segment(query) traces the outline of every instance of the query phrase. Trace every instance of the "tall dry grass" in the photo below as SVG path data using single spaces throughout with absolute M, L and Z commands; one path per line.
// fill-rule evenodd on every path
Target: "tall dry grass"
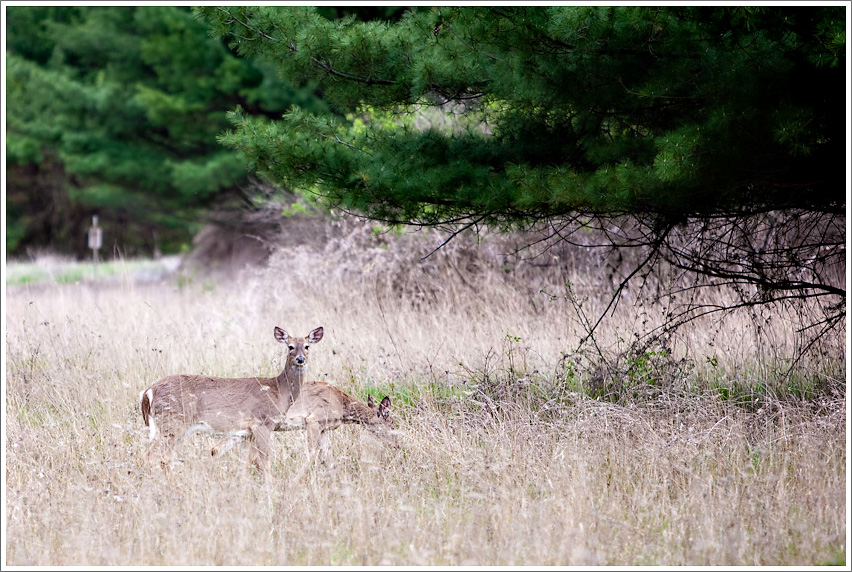
M 759 336 L 747 319 L 710 322 L 669 341 L 671 356 L 648 356 L 647 379 L 616 370 L 609 376 L 627 387 L 652 389 L 614 399 L 589 397 L 596 366 L 593 355 L 572 352 L 583 330 L 576 303 L 591 315 L 606 305 L 605 271 L 562 259 L 554 277 L 523 275 L 522 262 L 501 259 L 499 240 L 478 247 L 462 242 L 419 263 L 417 259 L 437 243 L 430 234 L 388 239 L 366 227 L 346 226 L 324 247 L 282 249 L 264 271 L 247 271 L 234 280 L 146 285 L 10 287 L 6 295 L 5 509 L 4 560 L 7 565 L 675 565 L 805 565 L 843 562 L 848 545 L 846 407 L 844 379 L 806 400 L 770 387 L 774 357 L 785 356 L 791 343 L 783 316 L 770 316 Z M 211 441 L 200 435 L 184 444 L 172 486 L 140 462 L 147 438 L 137 406 L 138 393 L 156 379 L 172 373 L 203 373 L 222 376 L 273 375 L 282 367 L 284 356 L 271 334 L 276 324 L 299 336 L 322 324 L 326 335 L 310 355 L 312 374 L 357 395 L 390 393 L 402 434 L 403 450 L 389 451 L 358 427 L 344 427 L 331 434 L 332 468 L 298 472 L 307 457 L 303 433 L 277 433 L 273 440 L 273 485 L 266 490 L 257 475 L 246 477 L 237 453 L 214 462 L 207 458 Z M 626 298 L 596 337 L 601 350 L 616 355 L 647 325 L 654 309 Z M 830 363 L 812 363 L 805 379 L 845 370 L 843 349 Z M 719 388 L 762 384 L 765 389 L 744 404 Z M 578 297 L 546 296 L 570 278 Z

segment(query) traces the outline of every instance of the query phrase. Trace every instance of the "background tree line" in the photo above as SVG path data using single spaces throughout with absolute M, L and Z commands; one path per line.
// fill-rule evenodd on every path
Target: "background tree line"
M 250 117 L 277 117 L 292 105 L 320 114 L 329 111 L 311 82 L 298 85 L 286 79 L 262 59 L 244 60 L 208 32 L 207 25 L 185 7 L 167 6 L 128 7 L 122 6 L 30 6 L 7 8 L 6 47 L 6 153 L 7 255 L 24 256 L 28 250 L 43 249 L 81 256 L 86 253 L 85 231 L 95 213 L 106 230 L 108 252 L 115 247 L 123 254 L 150 254 L 157 251 L 174 252 L 186 247 L 212 210 L 233 210 L 253 205 L 257 200 L 243 161 L 235 152 L 215 140 L 229 125 L 225 114 L 238 106 Z M 358 8 L 364 18 L 391 15 L 399 9 Z M 336 7 L 321 10 L 330 19 L 342 14 Z

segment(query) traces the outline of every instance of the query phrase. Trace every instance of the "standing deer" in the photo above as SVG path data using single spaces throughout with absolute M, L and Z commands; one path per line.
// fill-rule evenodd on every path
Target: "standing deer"
M 141 413 L 153 443 L 146 456 L 150 456 L 156 449 L 166 473 L 177 442 L 186 435 L 201 431 L 226 434 L 227 439 L 212 449 L 212 455 L 216 458 L 239 442 L 250 444 L 249 460 L 267 479 L 269 444 L 272 432 L 282 424 L 286 413 L 293 402 L 297 400 L 306 374 L 310 346 L 319 342 L 323 336 L 323 327 L 315 328 L 306 338 L 292 338 L 282 328 L 274 327 L 275 340 L 288 346 L 288 357 L 283 371 L 276 377 L 221 378 L 197 375 L 178 375 L 165 377 L 140 394 Z
M 366 404 L 341 390 L 324 382 L 311 382 L 304 385 L 300 395 L 287 412 L 284 421 L 278 430 L 306 430 L 309 456 L 313 457 L 319 448 L 321 455 L 321 462 L 325 465 L 328 455 L 328 440 L 327 432 L 335 429 L 346 423 L 357 423 L 362 425 L 380 440 L 393 448 L 400 448 L 394 421 L 390 414 L 390 399 L 386 395 L 377 407 L 370 395 Z

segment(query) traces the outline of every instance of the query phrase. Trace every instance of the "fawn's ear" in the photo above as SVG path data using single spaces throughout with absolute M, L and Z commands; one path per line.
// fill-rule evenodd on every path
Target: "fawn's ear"
M 308 337 L 308 342 L 312 344 L 318 343 L 322 339 L 324 331 L 323 332 L 323 327 L 318 327 L 311 331 Z
M 368 395 L 368 400 L 367 402 L 369 407 L 371 408 L 375 408 L 375 403 L 372 397 L 372 395 Z
M 389 414 L 390 404 L 390 400 L 388 396 L 385 396 L 382 400 L 379 407 L 379 412 L 383 417 L 387 418 Z
M 274 335 L 276 340 L 281 343 L 285 344 L 289 344 L 289 336 L 287 332 L 276 326 L 274 329 Z

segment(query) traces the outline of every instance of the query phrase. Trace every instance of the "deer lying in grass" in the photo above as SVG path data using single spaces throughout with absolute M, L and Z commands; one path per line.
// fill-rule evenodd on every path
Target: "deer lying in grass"
M 163 378 L 139 395 L 142 417 L 148 428 L 152 444 L 145 458 L 159 452 L 160 461 L 166 473 L 177 442 L 186 435 L 201 431 L 225 434 L 228 438 L 212 449 L 212 455 L 216 458 L 238 443 L 250 444 L 249 461 L 267 479 L 269 442 L 273 431 L 281 424 L 288 409 L 298 399 L 307 371 L 309 348 L 323 338 L 323 327 L 317 327 L 305 338 L 292 338 L 282 328 L 274 327 L 275 340 L 288 346 L 287 360 L 283 371 L 276 377 L 221 378 L 196 375 L 177 375 Z
M 312 382 L 304 384 L 300 395 L 287 412 L 283 423 L 278 430 L 306 430 L 309 456 L 314 458 L 319 448 L 321 455 L 320 460 L 324 465 L 328 458 L 328 439 L 327 432 L 335 429 L 346 423 L 357 423 L 362 425 L 381 441 L 394 448 L 399 448 L 395 423 L 390 414 L 390 399 L 386 395 L 377 406 L 370 395 L 366 404 L 341 390 L 324 382 Z

